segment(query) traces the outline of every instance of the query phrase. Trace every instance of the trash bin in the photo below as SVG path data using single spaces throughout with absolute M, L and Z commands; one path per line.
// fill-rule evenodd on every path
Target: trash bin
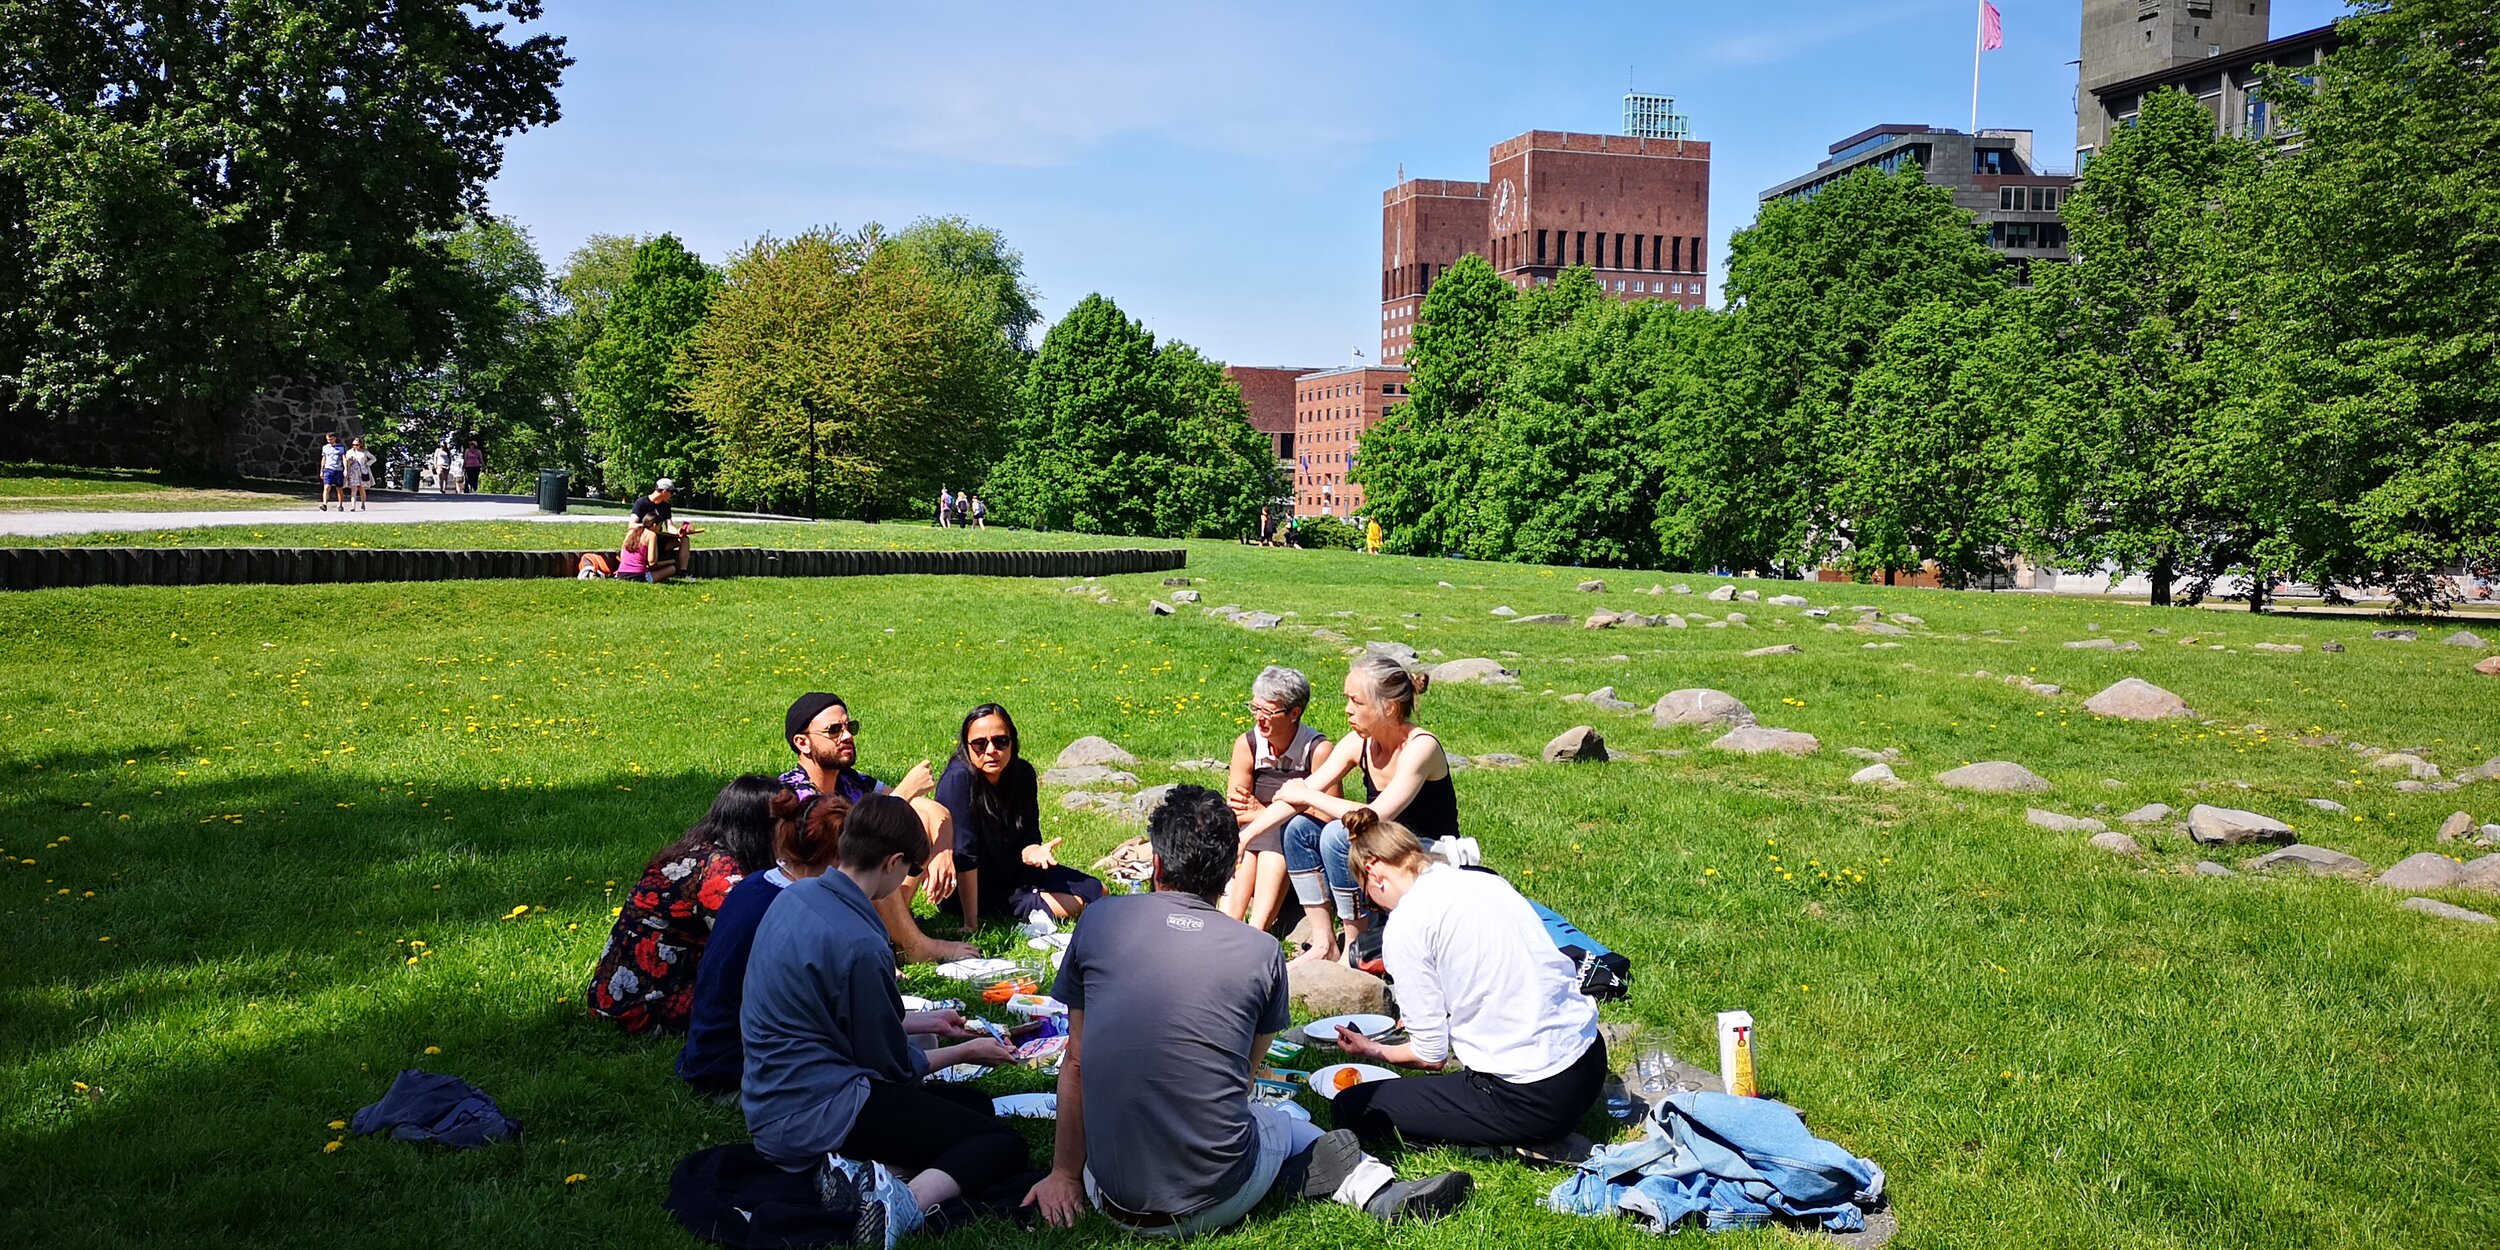
M 550 513 L 564 513 L 567 508 L 567 475 L 563 470 L 543 469 L 538 476 L 537 506 L 540 511 Z
M 415 463 L 410 463 L 404 467 L 402 477 L 402 491 L 413 494 L 418 493 L 420 484 L 420 466 Z

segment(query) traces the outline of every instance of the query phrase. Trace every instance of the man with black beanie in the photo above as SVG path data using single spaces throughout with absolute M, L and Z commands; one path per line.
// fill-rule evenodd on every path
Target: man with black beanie
M 952 820 L 948 810 L 930 797 L 936 787 L 926 759 L 910 769 L 900 784 L 891 788 L 856 768 L 859 721 L 837 694 L 811 691 L 796 699 L 785 714 L 785 742 L 798 757 L 798 764 L 778 778 L 803 798 L 820 793 L 837 796 L 853 803 L 872 794 L 891 793 L 908 801 L 928 832 L 933 848 L 921 890 L 933 905 L 950 897 L 954 887 Z M 937 940 L 923 932 L 911 909 L 909 890 L 898 890 L 876 901 L 876 909 L 904 963 L 936 962 L 977 956 L 979 950 L 969 943 Z

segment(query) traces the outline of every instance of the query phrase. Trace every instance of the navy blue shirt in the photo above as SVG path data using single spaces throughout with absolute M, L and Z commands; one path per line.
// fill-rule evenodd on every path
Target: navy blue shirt
M 791 880 L 778 867 L 746 878 L 730 891 L 718 911 L 697 975 L 688 1021 L 688 1036 L 675 1068 L 681 1079 L 710 1094 L 737 1090 L 744 1061 L 739 1015 L 744 996 L 744 982 L 755 935 L 769 907 Z
M 796 882 L 775 897 L 757 931 L 747 971 L 740 1021 L 744 1058 L 741 1107 L 758 1153 L 788 1169 L 805 1168 L 839 1147 L 852 1131 L 872 1081 L 914 1082 L 928 1072 L 926 1055 L 912 1046 L 903 1028 L 903 1012 L 888 935 L 870 900 L 850 877 L 838 871 Z

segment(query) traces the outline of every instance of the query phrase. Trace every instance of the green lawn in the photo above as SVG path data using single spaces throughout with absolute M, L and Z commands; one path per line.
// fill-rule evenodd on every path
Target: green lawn
M 1146 782 L 1189 779 L 1172 762 L 1223 753 L 1259 664 L 1296 663 L 1323 689 L 1313 721 L 1332 730 L 1345 646 L 1313 635 L 1400 639 L 1441 658 L 1515 653 L 1518 687 L 1435 686 L 1420 713 L 1458 752 L 1527 754 L 1573 723 L 1596 723 L 1615 749 L 1690 752 L 1635 762 L 1461 773 L 1463 819 L 1498 868 L 1636 961 L 1634 994 L 1606 1011 L 1708 1064 L 1712 1012 L 1752 1011 L 1768 1088 L 1890 1173 L 1903 1246 L 2488 1246 L 2500 1224 L 2494 1071 L 2500 933 L 2399 910 L 2397 895 L 2344 881 L 2195 877 L 2185 834 L 2156 826 L 2140 864 L 2024 824 L 2022 799 L 1948 795 L 1927 779 L 1971 759 L 2020 760 L 2058 786 L 2033 802 L 2072 814 L 2204 801 L 2261 810 L 2380 867 L 2424 848 L 2452 809 L 2500 821 L 2500 782 L 2413 795 L 2345 749 L 2293 744 L 2312 732 L 2425 752 L 2451 775 L 2500 753 L 2500 688 L 2458 647 L 2369 641 L 2370 621 L 2257 618 L 2025 596 L 1805 586 L 1816 605 L 1869 604 L 1926 618 L 1892 651 L 1765 604 L 1703 602 L 1715 579 L 1609 572 L 1607 595 L 1575 593 L 1579 571 L 1188 544 L 1204 601 L 1300 613 L 1272 632 L 1147 611 L 1156 576 L 1105 578 L 1111 605 L 1043 581 L 914 578 L 708 581 L 661 587 L 555 581 L 60 591 L 1 597 L 0 662 L 18 693 L 0 713 L 0 917 L 18 954 L 0 966 L 0 1200 L 28 1245 L 484 1246 L 691 1244 L 657 1204 L 676 1158 L 740 1133 L 735 1112 L 687 1096 L 668 1075 L 675 1044 L 624 1039 L 582 1015 L 582 982 L 624 886 L 733 773 L 784 768 L 776 717 L 797 690 L 837 689 L 870 725 L 863 762 L 887 777 L 943 750 L 964 708 L 995 696 L 1015 711 L 1034 755 L 1098 732 L 1136 752 Z M 1648 1244 L 1645 1234 L 1537 1210 L 1551 1174 L 1476 1163 L 1480 1195 L 1449 1223 L 1387 1235 L 1340 1209 L 1277 1206 L 1214 1246 Z M 411 1065 L 468 1077 L 529 1125 L 525 1144 L 456 1155 L 330 1131 Z M 1674 687 L 1717 686 L 1826 747 L 1807 760 L 1711 753 L 1704 736 L 1559 700 L 1604 684 L 1643 706 Z M 715 545 L 1106 543 L 1101 539 L 833 525 L 713 527 Z M 547 525 L 255 530 L 254 542 L 553 547 Z M 1498 622 L 1495 604 L 1530 612 L 1744 610 L 1747 627 L 1596 631 Z M 2215 723 L 2123 724 L 2083 714 L 2080 699 L 2128 674 L 2174 689 Z M 1900 749 L 1905 790 L 1854 788 L 1846 746 Z M 1046 807 L 1084 861 L 1130 830 Z M 1093 1223 L 1018 1243 L 1089 1247 L 1123 1240 Z M 1981 669 L 2063 684 L 2055 699 L 1968 674 Z M 2069 651 L 2094 625 L 2142 652 Z M 1709 1242 L 1738 1248 L 1799 1243 L 1764 1231 Z M 1681 579 L 1692 597 L 1626 593 Z M 2300 802 L 2315 795 L 2352 806 L 2333 818 Z M 1742 657 L 1779 641 L 1804 654 Z
M 26 463 L 0 463 L 0 512 L 64 512 L 228 510 L 283 506 L 302 502 L 304 497 L 260 491 L 212 488 L 171 481 L 154 470 L 95 469 Z

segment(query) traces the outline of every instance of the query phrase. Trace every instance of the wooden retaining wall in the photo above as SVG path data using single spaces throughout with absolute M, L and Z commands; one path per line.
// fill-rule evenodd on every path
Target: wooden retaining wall
M 0 547 L 0 589 L 23 590 L 89 586 L 168 586 L 234 584 L 307 584 L 576 577 L 580 551 L 385 550 L 369 549 L 96 547 Z M 937 575 L 1033 577 L 1090 577 L 1178 570 L 1186 564 L 1184 549 L 1112 549 L 1033 551 L 790 550 L 730 547 L 696 549 L 694 571 L 700 578 Z

